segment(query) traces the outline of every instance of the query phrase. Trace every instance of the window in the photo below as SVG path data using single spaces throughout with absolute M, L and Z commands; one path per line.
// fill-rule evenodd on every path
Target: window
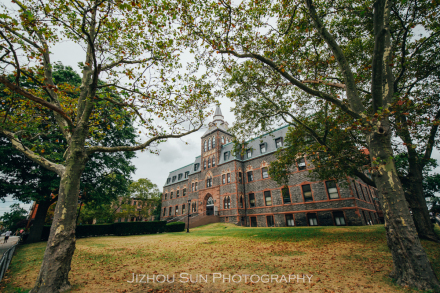
M 208 158 L 208 168 L 212 167 L 211 166 L 211 160 L 212 159 Z
M 196 181 L 195 186 L 195 191 L 197 191 L 198 187 L 198 183 Z
M 316 226 L 318 225 L 317 218 L 316 214 L 314 213 L 312 214 L 308 214 L 309 225 L 312 226 Z
M 173 197 L 173 192 L 171 192 L 170 195 L 170 199 L 174 198 Z
M 212 167 L 216 166 L 215 165 L 215 155 L 212 159 Z
M 179 174 L 178 175 L 178 180 L 181 180 L 183 176 L 183 174 L 181 173 Z
M 249 182 L 253 181 L 253 171 L 251 171 L 247 172 L 248 183 Z
M 304 201 L 307 202 L 313 201 L 313 198 L 311 188 L 309 184 L 305 185 L 302 185 L 302 190 L 304 198 Z
M 216 141 L 214 136 L 212 139 L 212 148 L 215 148 L 216 144 Z
M 269 168 L 266 167 L 262 168 L 262 178 L 264 179 L 269 177 L 268 173 L 268 169 Z
M 275 140 L 276 147 L 277 149 L 283 147 L 283 138 L 281 137 L 276 139 Z
M 224 209 L 229 209 L 230 207 L 230 197 L 225 197 L 224 200 Z
M 204 166 L 204 170 L 206 170 L 206 160 L 203 161 Z
M 173 176 L 172 178 L 172 182 L 175 182 L 176 180 L 176 176 Z
M 171 178 L 167 178 L 167 184 L 169 184 L 171 180 Z
M 186 196 L 186 188 L 184 188 L 183 191 L 182 196 Z
M 274 227 L 274 220 L 273 215 L 269 215 L 271 216 L 266 216 L 267 223 L 267 227 Z
M 179 211 L 179 209 L 177 205 L 175 208 L 175 215 L 178 215 Z
M 250 195 L 249 193 L 249 201 L 250 207 L 255 207 L 255 196 L 252 192 Z
M 189 171 L 186 171 L 185 174 L 185 178 L 188 178 L 189 176 Z
M 330 199 L 335 199 L 339 198 L 339 194 L 337 189 L 336 182 L 334 181 L 327 181 L 325 182 L 328 194 Z
M 224 161 L 227 161 L 229 158 L 230 154 L 229 150 L 228 152 L 225 152 L 224 155 Z
M 360 196 L 358 191 L 356 182 L 354 180 L 353 183 L 356 193 L 357 198 L 361 199 L 360 198 Z
M 228 200 L 227 204 L 228 204 L 227 208 L 230 209 L 231 201 L 229 196 L 228 198 Z
M 298 170 L 304 170 L 306 169 L 306 165 L 305 160 L 306 159 L 302 158 L 297 162 L 298 164 Z
M 251 227 L 257 227 L 257 221 L 256 217 L 250 217 L 251 223 Z
M 185 214 L 185 208 L 186 208 L 184 203 L 182 206 L 182 214 Z
M 206 153 L 207 149 L 207 142 L 205 139 L 204 144 L 204 150 Z
M 225 139 L 223 135 L 221 138 L 221 143 L 224 144 L 225 144 Z
M 225 174 L 223 174 L 222 177 L 222 184 L 225 184 L 226 183 L 225 178 Z
M 243 208 L 243 198 L 244 197 L 240 196 L 240 208 Z
M 337 212 L 333 212 L 334 220 L 335 220 L 335 224 L 338 226 L 344 226 L 346 225 L 345 220 L 344 213 L 341 211 L 335 211 Z
M 196 191 L 194 189 L 194 183 L 192 183 L 192 190 L 191 188 L 192 192 Z
M 231 181 L 230 173 L 228 173 L 227 176 L 227 183 L 230 183 Z
M 252 156 L 252 149 L 248 149 L 247 152 L 247 158 L 251 158 Z
M 206 186 L 207 188 L 212 187 L 212 178 L 208 178 L 206 181 Z
M 267 206 L 271 206 L 272 204 L 272 200 L 270 191 L 264 191 L 265 205 Z
M 283 189 L 282 187 L 282 192 L 283 202 L 284 204 L 288 204 L 292 202 L 291 201 L 289 189 L 288 187 L 284 187 Z
M 192 212 L 196 212 L 196 203 L 192 203 Z
M 169 216 L 172 216 L 172 207 L 169 207 Z
M 262 143 L 261 145 L 260 143 L 260 153 L 262 154 L 266 153 L 267 149 L 266 147 L 266 143 Z
M 208 150 L 212 149 L 211 148 L 211 140 L 209 137 L 208 142 Z
M 239 183 L 242 183 L 242 174 L 240 171 L 238 174 Z
M 286 226 L 291 227 L 295 226 L 294 225 L 294 219 L 293 214 L 287 214 L 286 217 Z
M 136 201 L 135 202 L 134 200 L 133 205 L 136 206 Z
M 180 191 L 178 189 L 176 192 L 176 197 L 177 199 L 180 195 Z
M 164 200 L 167 200 L 167 193 L 165 193 L 164 198 Z
M 197 171 L 199 168 L 200 164 L 198 163 L 197 162 L 194 166 L 194 171 Z
M 166 214 L 166 208 L 163 208 L 163 216 L 167 215 Z M 119 221 L 120 223 L 120 219 L 119 217 Z

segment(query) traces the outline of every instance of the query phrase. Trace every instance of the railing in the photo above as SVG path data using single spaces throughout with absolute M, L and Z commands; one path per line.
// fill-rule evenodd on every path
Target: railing
M 12 259 L 13 255 L 15 251 L 16 246 L 20 243 L 21 237 L 20 237 L 19 241 L 7 250 L 3 255 L 0 261 L 0 283 L 3 278 L 9 266 Z

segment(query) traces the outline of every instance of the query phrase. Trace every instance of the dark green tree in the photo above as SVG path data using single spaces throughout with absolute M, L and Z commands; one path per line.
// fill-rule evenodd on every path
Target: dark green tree
M 26 219 L 27 212 L 25 209 L 21 208 L 19 204 L 15 203 L 10 206 L 10 212 L 6 212 L 0 217 L 0 221 L 2 221 L 4 226 L 7 230 L 11 230 L 13 233 L 16 229 L 18 223 Z
M 22 153 L 16 150 L 4 136 L 0 136 L 0 191 L 3 196 L 9 196 L 26 203 L 34 201 L 38 204 L 37 212 L 31 228 L 30 235 L 25 242 L 29 243 L 40 241 L 47 210 L 57 199 L 60 177 L 54 172 L 48 170 L 32 161 Z M 122 153 L 96 153 L 91 156 L 90 160 L 83 173 L 80 187 L 81 201 L 87 204 L 89 209 L 99 209 L 103 205 L 109 204 L 120 195 L 126 193 L 131 182 L 130 178 L 135 169 L 130 160 L 135 157 L 135 152 L 126 152 Z M 135 130 L 130 121 L 126 116 L 126 127 L 119 129 L 113 125 L 112 120 L 118 109 L 109 110 L 103 107 L 104 122 L 97 127 L 107 129 L 107 135 L 102 143 L 108 145 L 113 143 L 120 144 L 133 144 L 136 137 Z M 47 131 L 47 124 L 42 124 L 40 128 L 46 134 L 39 137 L 42 150 L 56 162 L 60 162 L 66 150 L 66 145 L 61 135 Z M 56 85 L 68 91 L 73 98 L 78 98 L 78 93 L 74 91 L 75 87 L 79 87 L 81 80 L 79 75 L 70 67 L 66 67 L 61 64 L 55 64 L 53 74 Z M 23 87 L 32 86 L 24 81 Z

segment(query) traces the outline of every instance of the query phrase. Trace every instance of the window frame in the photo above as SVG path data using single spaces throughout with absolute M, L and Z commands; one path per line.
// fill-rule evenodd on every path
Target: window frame
M 266 227 L 275 227 L 274 215 L 273 214 L 271 215 L 266 215 Z M 272 224 L 273 225 L 269 225 L 269 223 L 268 219 L 271 218 Z
M 204 170 L 206 170 L 206 159 L 204 159 L 203 162 Z
M 326 192 L 329 200 L 340 199 L 341 197 L 337 183 L 335 180 L 326 180 L 328 181 L 324 181 Z M 329 188 L 331 187 L 328 187 L 328 183 L 334 183 L 335 185 L 337 196 L 336 198 L 331 198 Z
M 226 184 L 226 176 L 225 175 L 227 174 L 222 174 L 222 184 Z
M 265 206 L 273 206 L 273 202 L 272 195 L 270 190 L 265 190 L 264 192 L 263 190 L 264 200 Z M 270 205 L 267 204 L 267 194 L 269 194 L 270 200 Z
M 208 138 L 208 151 L 211 150 L 211 138 Z
M 251 182 L 254 181 L 253 178 L 253 171 L 249 171 L 245 174 L 247 174 L 247 182 Z M 249 180 L 249 179 L 251 176 L 251 180 Z M 250 175 L 250 176 L 249 178 L 249 173 Z
M 282 201 L 283 205 L 290 204 L 292 204 L 291 194 L 290 192 L 290 188 L 288 187 L 282 187 L 281 189 L 281 193 Z M 286 203 L 284 200 L 285 197 L 284 196 L 283 190 L 287 190 L 289 197 L 289 202 Z
M 263 142 L 265 143 L 261 143 L 259 146 L 260 150 L 260 154 L 263 154 L 267 152 L 267 143 Z M 264 147 L 264 152 L 262 152 L 262 147 Z
M 177 177 L 175 176 L 172 177 L 172 182 L 174 183 L 175 182 Z
M 258 224 L 257 217 L 255 216 L 251 217 L 250 218 L 250 227 L 258 227 Z M 253 223 L 255 223 L 255 226 L 253 226 Z M 253 220 L 254 218 L 254 222 Z
M 191 191 L 194 192 L 195 191 L 194 187 L 194 183 L 192 183 L 192 186 Z
M 186 213 L 186 204 L 182 204 L 182 212 L 181 213 L 182 215 Z
M 171 191 L 170 194 L 170 199 L 174 198 L 173 197 L 173 191 Z
M 207 163 L 208 167 L 207 165 L 208 169 L 211 168 L 211 158 L 209 158 L 207 159 L 208 163 L 208 165 Z
M 180 206 L 176 205 L 175 207 L 175 211 L 174 215 L 177 216 L 179 212 L 179 208 L 178 207 Z
M 297 167 L 298 171 L 302 171 L 307 169 L 307 163 L 305 159 L 305 157 L 300 158 L 302 159 L 297 160 Z M 304 160 L 304 167 L 300 167 L 299 165 L 300 160 L 301 161 Z
M 231 183 L 231 178 L 230 173 L 225 174 L 227 175 L 226 178 L 227 178 L 226 182 L 229 183 Z
M 243 183 L 242 176 L 242 172 L 238 172 L 238 176 L 239 180 L 238 180 L 241 185 Z
M 248 159 L 252 158 L 252 149 L 251 148 L 246 150 L 246 155 L 247 159 Z M 250 153 L 250 157 L 249 155 Z
M 225 153 L 224 151 L 224 161 L 230 160 L 229 159 L 230 155 L 230 151 L 226 151 Z
M 216 144 L 216 140 L 214 135 L 212 139 L 212 148 L 215 148 Z
M 164 200 L 168 200 L 167 199 L 168 194 L 166 192 L 164 195 Z
M 169 209 L 169 215 L 167 216 L 172 216 L 172 206 L 170 206 Z
M 286 227 L 295 227 L 295 217 L 293 213 L 289 214 L 285 214 L 285 221 Z M 287 216 L 292 216 L 293 225 L 289 225 L 288 221 Z
M 248 194 L 249 202 L 249 207 L 252 208 L 256 207 L 256 202 L 255 195 L 254 193 L 250 193 Z M 251 195 L 253 200 L 253 204 L 252 206 Z
M 262 179 L 266 179 L 269 178 L 268 169 L 268 167 L 265 167 L 261 168 L 261 173 Z M 266 177 L 264 177 L 264 169 L 266 169 Z
M 211 166 L 214 167 L 215 167 L 215 156 L 212 157 L 212 162 Z
M 240 208 L 244 208 L 244 202 L 243 197 L 241 194 L 239 202 L 240 204 Z
M 319 222 L 318 217 L 316 212 L 312 213 L 307 213 L 307 220 L 308 226 L 319 226 Z M 311 225 L 310 222 L 310 215 L 315 215 L 316 223 L 316 225 Z
M 313 202 L 314 200 L 313 191 L 312 187 L 310 183 L 307 183 L 299 185 L 301 186 L 301 190 L 304 202 L 309 202 Z M 306 199 L 304 193 L 304 186 L 306 186 L 307 184 L 310 188 L 310 189 L 312 200 L 308 200 L 306 201 Z
M 347 225 L 346 219 L 344 211 L 333 211 L 332 214 L 334 222 L 335 227 L 336 226 L 348 226 Z M 342 216 L 344 223 L 343 225 L 339 224 L 339 225 L 337 223 L 337 218 L 339 218 L 341 217 L 336 215 L 337 213 L 340 214 L 342 214 Z
M 283 137 L 277 137 L 279 138 L 275 138 L 275 143 L 276 149 L 282 148 L 284 146 L 283 141 Z M 282 143 L 280 144 L 282 145 L 278 146 L 278 142 Z
M 178 181 L 182 179 L 183 177 L 183 173 L 179 173 L 178 176 L 178 180 L 177 178 Z
M 167 183 L 168 185 L 171 181 L 171 178 L 167 178 Z
M 189 171 L 187 171 L 183 174 L 185 174 L 185 178 L 188 178 L 189 176 Z
M 195 191 L 199 190 L 198 189 L 198 182 L 195 182 Z
M 180 196 L 180 190 L 176 190 L 176 198 L 179 198 Z
M 185 197 L 186 195 L 186 188 L 183 188 L 182 193 L 182 197 Z

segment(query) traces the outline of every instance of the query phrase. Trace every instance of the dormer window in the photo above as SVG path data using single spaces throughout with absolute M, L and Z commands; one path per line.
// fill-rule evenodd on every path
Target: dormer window
M 167 183 L 168 185 L 171 181 L 171 178 L 167 178 Z
M 199 169 L 199 165 L 201 164 L 197 163 L 195 164 L 194 165 L 194 171 L 197 171 Z
M 261 145 L 260 143 L 260 153 L 262 154 L 266 153 L 267 150 L 266 143 L 262 143 Z
M 173 176 L 172 178 L 172 182 L 175 182 L 176 180 L 176 176 Z
M 275 140 L 276 147 L 277 149 L 283 147 L 283 138 L 281 137 L 276 139 Z
M 214 136 L 212 139 L 212 148 L 215 148 L 216 141 Z
M 247 152 L 247 158 L 251 158 L 252 156 L 252 149 L 248 149 Z
M 228 151 L 224 153 L 224 161 L 227 161 L 229 159 L 230 153 L 229 151 Z
M 181 173 L 179 174 L 178 175 L 178 180 L 181 180 L 183 176 L 183 174 Z
M 188 178 L 189 176 L 189 171 L 186 171 L 185 174 L 185 178 Z

